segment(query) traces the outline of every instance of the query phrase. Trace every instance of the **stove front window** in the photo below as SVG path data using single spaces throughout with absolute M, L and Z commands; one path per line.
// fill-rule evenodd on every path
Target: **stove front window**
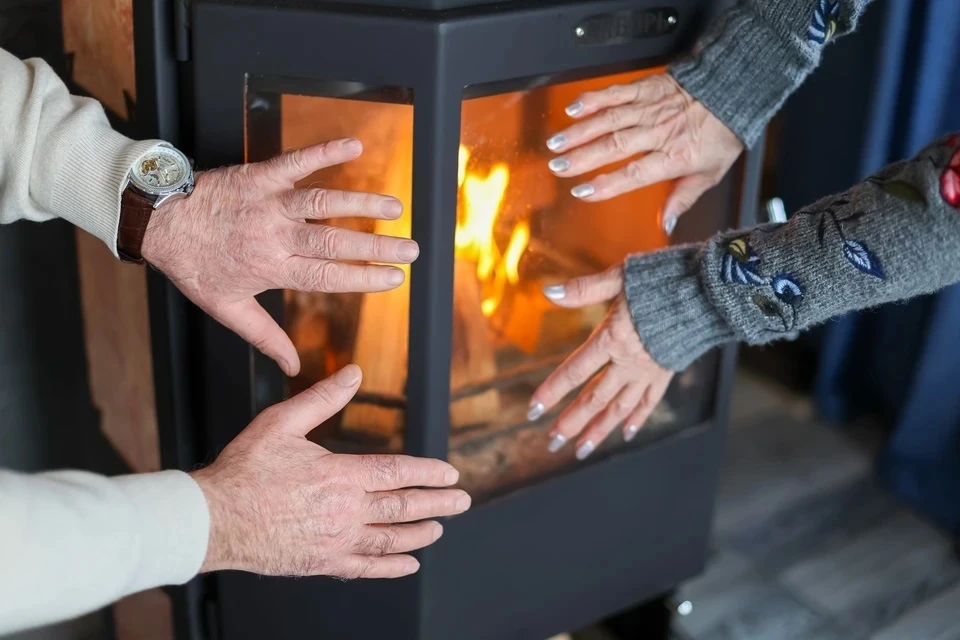
M 668 241 L 659 224 L 660 211 L 672 185 L 658 184 L 603 203 L 586 203 L 572 196 L 569 189 L 591 177 L 560 178 L 550 173 L 545 140 L 571 123 L 563 108 L 583 93 L 663 71 L 650 70 L 528 87 L 467 87 L 462 101 L 455 244 L 449 459 L 461 472 L 461 486 L 481 500 L 577 466 L 571 445 L 558 454 L 547 453 L 547 430 L 563 407 L 532 424 L 525 420 L 530 394 L 562 360 L 582 344 L 606 313 L 606 304 L 572 311 L 555 306 L 543 296 L 543 287 L 620 264 L 628 253 L 664 247 Z M 318 83 L 270 78 L 251 78 L 248 82 L 246 122 L 247 160 L 260 161 L 284 150 L 342 137 L 358 137 L 366 148 L 360 160 L 316 174 L 304 182 L 342 189 L 383 193 L 400 198 L 406 211 L 399 221 L 339 220 L 329 223 L 410 238 L 413 158 L 413 102 L 409 89 L 373 88 L 347 83 Z M 360 365 L 365 374 L 359 395 L 347 408 L 310 435 L 316 441 L 339 452 L 403 451 L 410 309 L 409 282 L 394 291 L 369 295 L 285 294 L 285 323 L 302 357 L 302 373 L 288 384 L 293 394 L 351 362 Z M 631 446 L 641 446 L 650 439 L 704 421 L 709 415 L 713 374 L 697 365 L 680 378 L 686 394 L 681 408 L 668 396 Z M 626 446 L 618 431 L 589 460 L 601 460 L 607 451 Z

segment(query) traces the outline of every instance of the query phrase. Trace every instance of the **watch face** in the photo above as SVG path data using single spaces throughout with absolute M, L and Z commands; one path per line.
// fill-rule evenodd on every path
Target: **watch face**
M 134 186 L 138 189 L 152 195 L 162 195 L 169 194 L 178 190 L 186 183 L 192 173 L 186 158 L 175 149 L 162 147 L 151 151 L 139 158 L 131 170 L 130 177 Z

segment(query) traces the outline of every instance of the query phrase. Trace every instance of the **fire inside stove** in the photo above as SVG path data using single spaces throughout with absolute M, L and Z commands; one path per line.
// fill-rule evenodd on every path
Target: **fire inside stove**
M 573 123 L 563 108 L 583 93 L 661 71 L 652 69 L 463 100 L 459 154 L 455 246 L 452 355 L 450 377 L 450 460 L 461 470 L 461 486 L 482 498 L 575 464 L 571 452 L 548 454 L 545 434 L 557 411 L 532 424 L 525 417 L 531 393 L 563 359 L 583 342 L 606 313 L 606 304 L 577 309 L 562 309 L 545 298 L 542 287 L 603 270 L 622 261 L 628 253 L 650 250 L 667 244 L 657 221 L 670 184 L 655 185 L 604 203 L 586 203 L 571 196 L 570 188 L 590 178 L 558 178 L 549 171 L 546 138 Z M 294 394 L 351 362 L 365 371 L 359 395 L 344 411 L 316 429 L 311 438 L 333 450 L 347 452 L 402 451 L 404 438 L 410 304 L 409 282 L 388 293 L 335 295 L 286 292 L 286 323 L 303 361 L 302 373 L 289 383 Z M 404 204 L 404 215 L 396 221 L 327 221 L 353 229 L 404 237 L 411 237 L 413 153 L 413 106 L 395 98 L 404 91 L 390 93 L 392 100 L 332 98 L 281 92 L 265 100 L 252 82 L 247 97 L 248 160 L 258 160 L 256 150 L 265 111 L 280 109 L 281 148 L 288 149 L 345 136 L 359 137 L 366 149 L 359 160 L 312 175 L 303 185 L 392 194 Z M 670 423 L 670 408 L 662 405 L 651 422 Z M 606 446 L 625 446 L 617 433 Z

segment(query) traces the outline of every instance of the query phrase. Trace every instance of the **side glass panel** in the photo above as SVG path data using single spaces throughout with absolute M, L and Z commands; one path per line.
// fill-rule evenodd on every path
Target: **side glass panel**
M 136 98 L 133 17 L 133 0 L 62 0 L 64 49 L 68 58 L 69 71 L 75 84 L 103 103 L 106 107 L 125 120 L 129 120 Z
M 546 166 L 553 156 L 544 145 L 547 138 L 573 123 L 563 109 L 584 92 L 632 81 L 663 69 L 647 70 L 484 96 L 484 87 L 469 87 L 462 105 L 453 309 L 454 325 L 451 367 L 450 460 L 461 472 L 461 485 L 479 500 L 578 465 L 571 444 L 556 454 L 548 453 L 546 432 L 563 409 L 564 404 L 535 423 L 525 419 L 531 393 L 557 365 L 583 343 L 607 312 L 607 303 L 574 310 L 558 308 L 543 295 L 543 287 L 620 264 L 628 254 L 665 247 L 669 241 L 659 225 L 659 213 L 673 185 L 663 182 L 602 203 L 587 203 L 571 196 L 570 188 L 590 178 L 558 178 Z M 680 411 L 669 398 L 657 407 L 641 434 L 630 446 L 641 446 L 650 439 L 702 422 L 709 414 L 712 369 L 701 366 L 687 373 L 682 383 L 689 387 L 698 376 L 704 378 L 706 402 L 688 402 Z M 604 451 L 626 446 L 618 429 L 589 460 L 601 460 Z M 602 168 L 605 173 L 625 162 Z
M 412 217 L 413 111 L 411 91 L 401 88 L 371 88 L 348 83 L 325 83 L 273 78 L 252 78 L 248 81 L 246 121 L 246 152 L 248 162 L 266 159 L 280 152 L 345 137 L 359 138 L 366 149 L 359 159 L 318 172 L 297 185 L 304 188 L 322 184 L 325 188 L 389 194 L 401 200 L 405 212 L 399 220 L 340 219 L 323 221 L 344 228 L 410 238 Z M 358 396 L 339 414 L 318 427 L 310 436 L 320 444 L 338 452 L 402 451 L 405 420 L 409 309 L 409 268 L 405 266 L 407 281 L 396 290 L 374 294 L 330 294 L 286 291 L 284 295 L 284 317 L 287 330 L 299 352 L 302 365 L 300 374 L 288 382 L 289 394 L 296 394 L 353 362 L 361 367 L 365 375 Z

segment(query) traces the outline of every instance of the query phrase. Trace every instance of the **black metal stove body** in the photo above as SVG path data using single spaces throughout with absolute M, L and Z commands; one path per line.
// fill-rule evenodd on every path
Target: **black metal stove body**
M 276 84 L 278 92 L 309 93 L 322 86 L 328 95 L 356 95 L 370 88 L 398 88 L 413 101 L 413 235 L 423 250 L 411 273 L 405 451 L 414 456 L 448 457 L 454 234 L 461 107 L 465 94 L 486 94 L 620 69 L 656 66 L 690 45 L 709 9 L 692 0 L 612 0 L 554 3 L 501 3 L 454 11 L 427 11 L 463 4 L 458 0 L 425 0 L 392 10 L 351 3 L 194 1 L 191 52 L 194 100 L 195 156 L 202 167 L 244 161 L 244 119 L 252 83 Z M 287 580 L 228 573 L 205 578 L 217 628 L 222 638 L 398 638 L 422 640 L 537 639 L 578 627 L 656 595 L 699 572 L 704 565 L 723 439 L 723 424 L 734 352 L 731 348 L 702 362 L 710 381 L 705 418 L 681 432 L 489 500 L 447 523 L 442 540 L 420 554 L 420 574 L 403 580 L 347 583 L 324 579 Z M 225 330 L 208 321 L 204 341 L 204 423 L 210 448 L 221 448 L 263 407 L 282 399 L 284 391 L 279 371 Z M 687 215 L 678 233 L 681 242 L 751 219 L 759 163 L 753 153 Z M 282 317 L 281 295 L 264 296 L 266 307 Z M 274 153 L 267 136 L 254 153 Z M 669 396 L 682 406 L 685 391 L 674 388 Z
M 663 64 L 689 47 L 718 3 L 694 0 L 617 0 L 479 3 L 475 0 L 340 0 L 336 2 L 227 0 L 133 0 L 138 102 L 132 122 L 119 124 L 132 136 L 168 138 L 193 154 L 202 169 L 280 152 L 283 94 L 405 102 L 412 106 L 412 236 L 422 248 L 410 275 L 408 352 L 403 450 L 412 455 L 448 458 L 450 451 L 450 388 L 458 161 L 463 100 Z M 731 347 L 700 360 L 695 387 L 674 384 L 666 399 L 679 410 L 678 429 L 595 455 L 593 464 L 571 467 L 480 500 L 468 514 L 446 521 L 444 538 L 419 554 L 421 572 L 403 580 L 344 583 L 327 579 L 273 579 L 229 572 L 199 578 L 185 588 L 173 590 L 178 638 L 391 638 L 415 640 L 537 640 L 590 623 L 666 591 L 700 571 L 706 558 L 734 351 Z M 188 469 L 208 461 L 264 407 L 283 399 L 287 384 L 278 369 L 235 336 L 197 312 L 159 274 L 150 273 L 150 313 L 163 465 Z M 753 222 L 760 149 L 747 156 L 681 220 L 674 243 L 705 237 L 717 229 Z M 57 14 L 58 0 L 24 0 L 38 21 Z M 277 291 L 262 297 L 266 307 L 282 320 L 283 295 Z

